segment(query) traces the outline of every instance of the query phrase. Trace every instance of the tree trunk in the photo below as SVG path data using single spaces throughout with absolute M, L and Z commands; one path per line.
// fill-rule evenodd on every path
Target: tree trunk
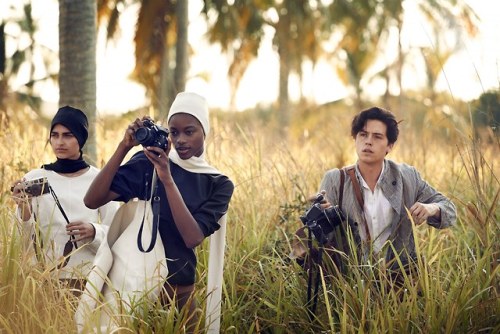
M 189 0 L 185 0 L 183 1 L 177 1 L 176 5 L 177 27 L 176 54 L 176 65 L 174 75 L 175 84 L 176 92 L 181 92 L 185 90 L 188 67 L 188 6 Z
M 284 135 L 289 125 L 289 94 L 288 90 L 289 74 L 289 59 L 286 50 L 283 50 L 280 54 L 279 84 L 279 116 L 280 132 Z
M 278 52 L 280 65 L 279 72 L 279 92 L 278 101 L 279 105 L 278 114 L 278 118 L 280 129 L 280 134 L 284 137 L 289 125 L 289 93 L 288 88 L 290 68 L 290 58 L 287 47 L 289 38 L 288 34 L 290 27 L 290 16 L 287 12 L 280 16 L 279 22 L 277 26 L 278 42 Z
M 166 122 L 166 120 L 171 100 L 169 92 L 170 80 L 169 50 L 166 38 L 165 41 L 165 46 L 161 59 L 160 69 L 157 95 L 157 99 L 158 107 L 157 105 L 158 113 L 158 119 L 162 121 L 162 122 Z
M 59 106 L 70 105 L 83 110 L 87 115 L 89 122 L 89 138 L 84 148 L 84 153 L 88 161 L 93 164 L 97 164 L 96 131 L 96 9 L 96 0 L 59 0 L 59 58 L 60 62 L 59 85 L 60 94 L 59 101 Z

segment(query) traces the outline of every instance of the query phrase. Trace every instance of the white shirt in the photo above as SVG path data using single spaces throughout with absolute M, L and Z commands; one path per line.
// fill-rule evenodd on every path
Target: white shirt
M 119 206 L 118 202 L 111 202 L 95 210 L 87 208 L 83 202 L 83 198 L 91 183 L 99 171 L 96 167 L 90 166 L 89 170 L 81 175 L 74 177 L 63 176 L 53 171 L 42 169 L 36 169 L 29 172 L 24 176 L 27 181 L 47 176 L 48 182 L 53 189 L 70 222 L 78 221 L 92 223 L 96 231 L 94 240 L 89 243 L 77 242 L 78 250 L 74 249 L 67 266 L 61 269 L 59 273 L 59 278 L 71 278 L 76 273 L 79 277 L 86 276 L 90 269 L 97 250 L 106 235 L 114 215 Z M 46 262 L 50 266 L 58 263 L 63 254 L 64 247 L 69 238 L 66 232 L 66 222 L 53 197 L 50 192 L 32 199 L 32 215 L 28 221 L 22 222 L 28 240 L 34 234 L 41 244 Z
M 378 253 L 382 248 L 389 237 L 391 232 L 390 226 L 393 215 L 392 207 L 387 199 L 384 195 L 378 181 L 373 192 L 371 190 L 364 179 L 359 174 L 364 198 L 364 213 L 366 221 L 370 234 L 374 253 Z M 385 162 L 383 168 L 378 180 L 380 180 L 385 170 Z M 366 238 L 363 233 L 362 237 Z

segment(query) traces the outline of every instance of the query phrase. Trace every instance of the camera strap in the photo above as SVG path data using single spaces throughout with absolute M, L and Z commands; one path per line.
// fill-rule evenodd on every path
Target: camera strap
M 338 198 L 338 205 L 342 210 L 343 192 L 344 188 L 345 176 L 346 173 L 344 168 L 340 170 L 340 181 Z
M 318 248 L 317 259 L 316 264 L 313 263 L 312 255 L 313 253 L 312 232 L 310 228 L 308 228 L 309 267 L 308 278 L 307 297 L 308 315 L 311 321 L 313 319 L 316 311 L 321 273 L 322 258 L 324 251 L 324 246 L 321 242 Z M 340 177 L 338 197 L 338 206 L 342 209 L 343 194 L 346 175 L 348 174 L 353 185 L 355 195 L 359 205 L 364 212 L 364 202 L 359 181 L 355 174 L 355 166 L 351 165 L 340 169 Z M 313 266 L 315 265 L 317 269 L 316 278 L 314 284 L 314 293 L 312 292 L 313 282 Z M 363 224 L 367 236 L 368 242 L 370 239 L 370 234 L 365 220 Z
M 312 258 L 313 254 L 312 249 L 313 251 L 312 238 L 312 233 L 311 229 L 308 229 L 308 239 L 309 255 L 308 259 L 309 263 L 308 278 L 307 299 L 308 313 L 309 320 L 312 321 L 314 318 L 315 311 L 317 306 L 318 294 L 320 282 L 321 274 L 320 270 L 321 266 L 323 249 L 323 245 L 320 245 L 318 251 L 316 264 L 312 263 L 314 262 Z M 314 293 L 312 292 L 313 270 L 315 264 L 317 269 L 314 285 Z
M 73 248 L 77 249 L 78 247 L 74 235 L 70 235 L 69 239 L 66 243 L 64 247 L 63 254 L 64 261 L 63 262 L 58 264 L 57 268 L 60 269 L 64 267 L 68 264 L 70 257 L 70 253 L 72 252 Z M 56 194 L 53 189 L 49 183 L 48 188 L 55 202 L 63 216 L 66 221 L 67 224 L 71 223 L 70 222 Z
M 149 200 L 144 201 L 144 206 L 149 205 L 152 201 L 152 211 L 153 215 L 152 230 L 152 234 L 150 244 L 145 251 L 142 242 L 142 235 L 145 221 L 146 217 L 146 210 L 144 210 L 144 215 L 142 219 L 141 225 L 138 233 L 137 242 L 138 247 L 141 252 L 146 253 L 150 252 L 154 248 L 157 238 L 159 225 L 160 203 L 160 197 L 156 195 L 158 185 L 157 182 L 157 176 L 156 169 L 153 169 L 153 175 L 151 183 L 151 192 Z M 146 193 L 148 188 L 148 182 L 146 179 Z
M 318 269 L 316 274 L 316 278 L 314 284 L 314 295 L 312 291 L 313 269 L 312 271 L 313 266 L 312 253 L 313 255 L 312 232 L 308 227 L 308 241 L 309 255 L 308 259 L 309 263 L 308 282 L 307 295 L 308 315 L 310 320 L 314 320 L 313 319 L 317 305 L 319 287 L 321 275 L 320 270 L 322 263 L 322 258 L 324 251 L 324 244 L 321 242 L 318 249 L 316 265 Z M 340 169 L 340 180 L 338 198 L 338 204 L 339 208 L 342 208 L 343 194 L 345 180 L 346 168 Z M 313 296 L 315 298 L 312 300 Z

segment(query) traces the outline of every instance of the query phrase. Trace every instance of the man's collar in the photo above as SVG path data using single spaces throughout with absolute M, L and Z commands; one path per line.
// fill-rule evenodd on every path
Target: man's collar
M 356 175 L 361 182 L 361 185 L 367 188 L 368 188 L 368 186 L 361 173 L 359 167 L 358 163 L 356 163 L 355 167 Z M 377 180 L 377 184 L 381 181 L 384 174 L 385 172 L 386 174 L 387 168 L 386 163 L 387 165 L 386 159 L 384 159 L 382 165 L 382 169 L 379 176 Z

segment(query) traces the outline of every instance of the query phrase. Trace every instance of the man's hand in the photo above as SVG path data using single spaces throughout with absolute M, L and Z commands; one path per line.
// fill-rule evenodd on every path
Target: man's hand
M 332 206 L 328 201 L 326 198 L 326 192 L 325 190 L 321 190 L 320 192 L 310 196 L 308 199 L 308 201 L 312 203 L 316 201 L 319 195 L 323 196 L 323 198 L 320 202 L 321 208 L 324 209 L 328 208 Z
M 440 216 L 440 209 L 438 205 L 433 203 L 427 204 L 417 202 L 410 208 L 410 212 L 416 225 L 420 225 L 430 217 L 434 217 L 439 218 Z
M 66 225 L 66 230 L 68 235 L 74 235 L 76 239 L 75 238 L 75 242 L 83 241 L 87 242 L 91 242 L 94 238 L 95 236 L 95 232 L 96 232 L 94 227 L 91 223 L 77 222 L 72 222 Z

